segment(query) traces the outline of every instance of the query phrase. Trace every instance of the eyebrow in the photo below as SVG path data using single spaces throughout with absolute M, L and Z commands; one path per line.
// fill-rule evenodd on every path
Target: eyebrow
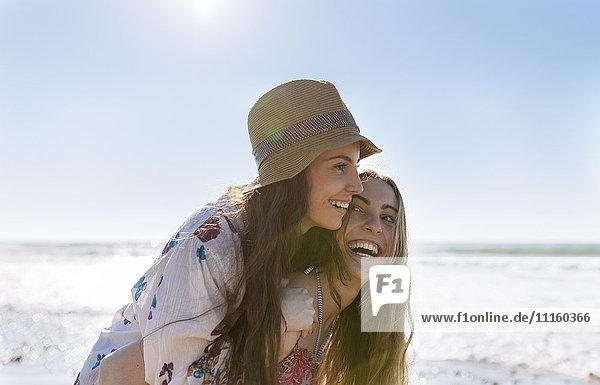
M 392 210 L 397 214 L 398 214 L 398 209 L 391 205 L 386 204 L 382 206 L 382 209 L 388 209 L 388 208 Z
M 327 160 L 341 159 L 345 160 L 351 163 L 355 163 L 354 162 L 350 157 L 343 155 L 338 155 L 331 157 Z
M 354 195 L 353 198 L 356 198 L 362 201 L 366 204 L 369 205 L 371 204 L 370 200 L 360 195 Z M 393 206 L 388 204 L 384 204 L 383 206 L 382 204 L 382 209 L 389 209 L 393 210 L 396 214 L 398 213 L 398 209 L 397 208 Z

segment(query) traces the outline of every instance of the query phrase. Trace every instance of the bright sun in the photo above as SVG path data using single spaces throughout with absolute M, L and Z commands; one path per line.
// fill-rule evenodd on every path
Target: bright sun
M 214 11 L 215 5 L 215 0 L 191 0 L 191 4 L 196 14 L 204 21 L 209 21 L 212 17 Z

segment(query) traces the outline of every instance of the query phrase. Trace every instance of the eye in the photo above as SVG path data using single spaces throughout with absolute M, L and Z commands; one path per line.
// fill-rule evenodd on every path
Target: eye
M 360 166 L 357 164 L 350 163 L 344 162 L 340 163 L 339 163 L 333 166 L 336 170 L 338 170 L 342 173 L 346 172 L 349 167 L 355 167 L 356 169 Z
M 382 219 L 387 222 L 391 224 L 395 224 L 396 223 L 396 219 L 393 217 L 389 215 L 386 215 L 382 216 Z
M 359 206 L 355 205 L 351 205 L 350 208 L 351 211 L 354 212 L 363 212 L 363 211 Z
M 345 163 L 340 163 L 342 164 L 337 164 L 333 167 L 343 173 L 346 169 L 348 165 Z

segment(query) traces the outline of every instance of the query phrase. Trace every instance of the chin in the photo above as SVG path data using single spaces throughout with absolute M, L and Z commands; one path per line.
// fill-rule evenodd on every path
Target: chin
M 341 220 L 331 221 L 327 223 L 328 224 L 321 226 L 324 228 L 328 230 L 339 230 L 342 224 L 342 220 L 340 219 Z
M 319 221 L 315 221 L 313 222 L 315 226 L 329 230 L 337 230 L 341 227 L 342 223 L 342 219 L 340 218 L 335 218 L 329 217 L 331 218 L 323 218 L 323 220 Z

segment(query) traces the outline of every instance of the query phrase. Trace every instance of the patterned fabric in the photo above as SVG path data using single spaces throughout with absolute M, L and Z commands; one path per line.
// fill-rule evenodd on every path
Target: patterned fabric
M 279 385 L 316 385 L 316 377 L 318 366 L 318 364 L 313 355 L 310 351 L 304 348 L 300 348 L 296 345 L 293 350 L 280 364 Z
M 133 285 L 131 303 L 118 310 L 109 326 L 101 332 L 100 336 L 83 366 L 77 380 L 80 385 L 97 385 L 100 361 L 109 353 L 131 343 L 144 339 L 145 380 L 151 385 L 182 385 L 186 383 L 188 368 L 218 336 L 214 331 L 224 318 L 226 311 L 225 306 L 227 295 L 232 293 L 241 271 L 242 255 L 240 238 L 235 227 L 241 226 L 236 215 L 224 215 L 234 211 L 228 204 L 230 196 L 226 194 L 216 202 L 202 207 L 190 216 L 167 244 L 153 266 Z M 237 293 L 240 300 L 243 293 Z
M 199 385 L 223 385 L 227 383 L 227 377 L 225 367 L 226 360 L 230 346 L 230 340 L 226 340 L 219 344 L 213 344 L 208 346 L 203 356 L 192 364 L 188 369 L 188 384 Z
M 210 345 L 203 356 L 198 360 L 192 364 L 188 370 L 188 385 L 224 385 L 227 381 L 227 373 L 225 365 L 230 346 L 230 340 L 226 339 L 219 344 Z M 316 385 L 316 375 L 318 368 L 318 364 L 310 351 L 304 348 L 300 348 L 296 345 L 291 352 L 279 363 L 279 385 Z

